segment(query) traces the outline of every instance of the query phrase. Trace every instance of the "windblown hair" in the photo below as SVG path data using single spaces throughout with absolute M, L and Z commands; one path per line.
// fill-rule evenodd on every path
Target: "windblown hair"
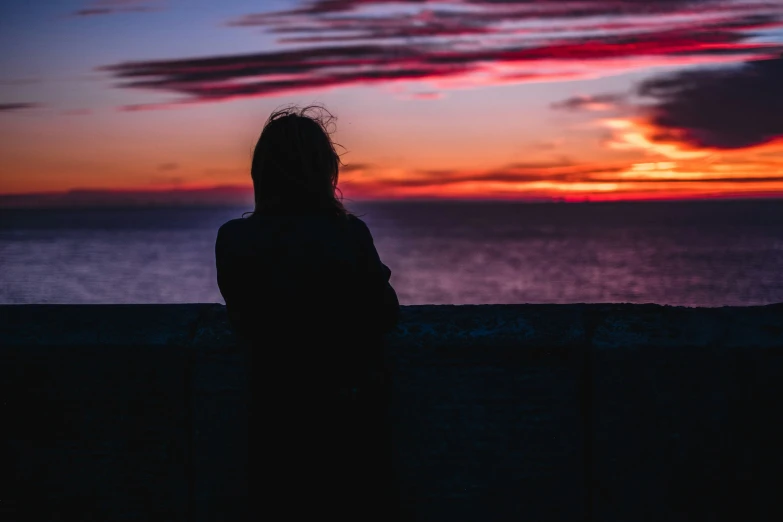
M 251 170 L 255 199 L 255 212 L 261 213 L 267 210 L 280 211 L 324 212 L 345 216 L 349 213 L 341 202 L 342 194 L 337 185 L 341 160 L 335 149 L 336 144 L 332 141 L 330 130 L 335 118 L 327 109 L 317 104 L 300 108 L 291 106 L 273 112 L 266 122 L 254 150 Z M 340 192 L 340 199 L 335 195 Z

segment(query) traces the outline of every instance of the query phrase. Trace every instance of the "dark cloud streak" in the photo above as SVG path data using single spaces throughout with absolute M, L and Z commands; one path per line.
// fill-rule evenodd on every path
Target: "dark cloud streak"
M 606 110 L 614 108 L 624 101 L 624 96 L 619 94 L 602 94 L 591 96 L 575 96 L 562 101 L 551 104 L 551 108 L 557 110 L 575 111 L 590 110 Z
M 606 11 L 607 7 L 611 7 L 614 11 L 641 13 L 654 13 L 669 10 L 674 7 L 681 6 L 716 3 L 716 0 L 571 0 L 566 4 L 561 0 L 464 0 L 459 4 L 476 7 L 490 7 L 496 9 L 500 7 L 510 10 L 534 7 L 536 12 L 540 14 L 553 13 L 563 14 L 590 9 L 602 9 Z M 337 13 L 354 12 L 364 7 L 371 6 L 381 6 L 391 4 L 406 4 L 412 6 L 435 5 L 442 2 L 422 0 L 317 0 L 309 2 L 304 7 L 256 15 L 259 19 L 270 20 L 293 17 L 322 16 Z
M 0 112 L 9 112 L 22 110 L 36 108 L 40 107 L 42 105 L 35 103 L 0 103 Z
M 637 90 L 639 95 L 654 99 L 655 103 L 646 109 L 648 120 L 658 131 L 651 137 L 658 142 L 677 142 L 700 148 L 733 149 L 743 148 L 766 143 L 778 138 L 783 138 L 783 55 L 775 59 L 754 61 L 737 67 L 688 71 L 656 77 L 640 84 Z
M 288 10 L 247 16 L 230 22 L 234 26 L 260 26 L 273 33 L 288 35 L 282 40 L 306 46 L 251 54 L 154 61 L 118 63 L 100 68 L 120 80 L 119 87 L 146 89 L 184 95 L 182 101 L 171 104 L 125 107 L 128 111 L 256 96 L 275 96 L 299 91 L 405 80 L 457 81 L 487 85 L 514 82 L 573 79 L 599 74 L 607 61 L 627 60 L 630 67 L 636 58 L 656 58 L 661 65 L 682 58 L 707 61 L 768 57 L 783 50 L 783 43 L 747 42 L 753 31 L 783 24 L 783 6 L 764 2 L 734 5 L 706 0 L 586 0 L 574 2 L 518 0 L 469 0 L 447 3 L 462 10 L 443 9 L 444 2 L 373 0 L 319 0 Z M 413 13 L 390 12 L 369 16 L 360 9 L 402 3 L 421 8 Z M 662 14 L 691 15 L 696 13 L 705 16 L 668 25 L 655 17 Z M 503 26 L 508 20 L 546 22 L 522 29 Z M 635 15 L 627 19 L 612 19 L 620 14 Z M 586 19 L 601 14 L 606 20 Z M 466 5 L 474 7 L 469 13 L 463 9 Z
M 696 179 L 688 178 L 678 178 L 674 177 L 668 178 L 623 178 L 603 180 L 601 181 L 621 183 L 711 183 L 731 183 L 735 184 L 756 183 L 778 183 L 783 182 L 783 176 L 774 176 L 772 177 L 733 177 L 729 178 L 725 177 L 708 177 Z
M 159 2 L 154 0 L 98 0 L 93 2 L 86 7 L 75 11 L 71 13 L 72 16 L 81 17 L 88 17 L 131 12 L 148 12 L 157 10 Z
M 446 185 L 469 182 L 494 182 L 513 183 L 536 182 L 587 182 L 604 183 L 605 179 L 592 179 L 593 175 L 618 174 L 626 169 L 628 165 L 609 165 L 605 166 L 573 165 L 557 162 L 539 164 L 531 163 L 510 164 L 502 168 L 496 170 L 476 172 L 463 172 L 448 170 L 436 170 L 420 171 L 419 176 L 406 179 L 395 179 L 387 184 L 402 187 L 420 187 Z

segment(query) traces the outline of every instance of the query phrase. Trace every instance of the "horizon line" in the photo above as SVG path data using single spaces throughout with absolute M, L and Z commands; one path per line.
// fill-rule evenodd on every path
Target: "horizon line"
M 441 197 L 349 199 L 344 197 L 343 203 L 363 205 L 384 204 L 432 204 L 437 205 L 460 204 L 490 204 L 551 205 L 556 204 L 585 205 L 671 203 L 745 202 L 783 202 L 783 194 L 717 194 L 704 196 L 662 197 L 615 199 L 600 199 L 588 197 L 570 199 L 561 197 L 543 198 L 455 198 Z M 119 210 L 172 209 L 248 208 L 247 213 L 254 212 L 253 204 L 244 204 L 232 202 L 167 202 L 145 201 L 127 202 L 119 201 L 117 202 L 91 202 L 82 204 L 75 202 L 54 202 L 50 203 L 5 205 L 0 202 L 0 211 L 13 210 L 102 210 L 115 209 Z

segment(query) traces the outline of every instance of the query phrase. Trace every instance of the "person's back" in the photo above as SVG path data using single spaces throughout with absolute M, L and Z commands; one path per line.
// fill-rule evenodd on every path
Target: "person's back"
M 250 217 L 231 220 L 220 228 L 215 248 L 218 280 L 231 323 L 249 351 L 251 392 L 250 467 L 251 516 L 260 518 L 269 515 L 269 510 L 287 509 L 292 520 L 304 515 L 337 516 L 346 520 L 390 520 L 396 508 L 387 406 L 390 377 L 384 366 L 383 336 L 397 321 L 399 302 L 389 282 L 391 271 L 381 262 L 366 224 L 346 211 L 334 196 L 339 161 L 322 122 L 290 109 L 270 116 L 254 153 L 252 174 L 256 196 L 256 210 Z

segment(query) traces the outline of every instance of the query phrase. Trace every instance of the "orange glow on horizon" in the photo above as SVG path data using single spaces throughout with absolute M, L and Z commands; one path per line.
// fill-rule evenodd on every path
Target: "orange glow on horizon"
M 542 152 L 533 160 L 491 165 L 484 168 L 441 166 L 434 162 L 425 169 L 416 169 L 392 162 L 364 162 L 358 157 L 341 170 L 339 188 L 345 198 L 359 200 L 421 198 L 444 199 L 552 199 L 566 201 L 602 201 L 729 197 L 779 197 L 783 192 L 783 138 L 745 149 L 698 149 L 675 141 L 661 142 L 654 139 L 656 128 L 642 119 L 620 118 L 602 118 L 593 123 L 611 133 L 592 160 L 575 161 L 567 158 L 568 148 L 561 144 L 560 159 L 548 159 Z M 54 157 L 34 158 L 25 162 L 18 156 L 4 168 L 24 175 L 0 176 L 0 194 L 11 195 L 76 191 L 83 193 L 110 191 L 116 194 L 145 192 L 151 194 L 188 191 L 213 193 L 216 203 L 226 196 L 232 200 L 244 195 L 253 196 L 248 167 L 226 155 L 210 157 L 203 150 L 195 157 L 204 164 L 194 169 L 191 164 L 168 164 L 153 160 L 152 154 L 137 154 L 126 163 L 113 167 L 109 160 L 110 154 L 105 151 L 95 157 L 73 162 L 76 153 L 70 153 L 60 162 Z M 580 155 L 589 154 L 580 143 L 571 150 Z M 437 161 L 447 161 L 449 156 L 441 151 Z M 419 143 L 423 151 L 432 144 Z

